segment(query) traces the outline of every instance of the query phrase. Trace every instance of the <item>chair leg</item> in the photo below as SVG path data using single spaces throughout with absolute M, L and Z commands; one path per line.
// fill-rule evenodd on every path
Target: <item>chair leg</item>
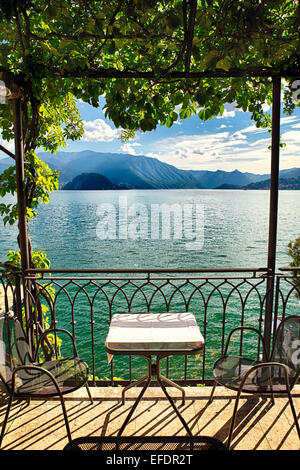
M 239 390 L 236 397 L 234 409 L 233 414 L 231 421 L 230 429 L 229 434 L 227 445 L 228 450 L 230 450 L 231 441 L 235 423 L 238 406 L 239 401 L 241 393 L 242 390 L 240 388 Z M 272 392 L 271 397 L 271 399 L 273 406 L 275 402 L 274 398 L 274 394 Z M 293 412 L 294 418 L 296 417 L 295 412 L 293 405 L 294 404 L 290 401 Z M 299 437 L 300 440 L 300 431 L 298 423 L 298 421 L 296 425 L 298 431 Z M 296 419 L 295 423 L 297 421 Z
M 69 425 L 67 413 L 65 405 L 65 402 L 62 394 L 59 395 L 63 412 L 63 414 L 65 422 L 66 429 L 69 442 L 71 442 L 72 438 L 71 439 L 71 434 Z
M 238 406 L 241 390 L 239 390 L 236 397 L 233 414 L 232 416 L 230 428 L 227 444 L 227 449 L 230 450 L 230 448 L 232 437 L 234 427 L 235 423 Z
M 298 434 L 299 439 L 300 441 L 300 430 L 299 423 L 297 417 L 297 416 L 293 402 L 292 397 L 290 391 L 288 391 L 288 395 L 289 401 L 291 408 L 295 423 Z
M 13 399 L 14 394 L 12 392 L 10 395 L 8 404 L 4 420 L 2 427 L 0 439 L 0 449 L 1 449 L 3 438 L 4 436 L 9 414 Z
M 214 393 L 217 383 L 217 382 L 215 379 L 212 389 L 208 403 L 209 404 L 213 401 L 213 397 Z
M 88 384 L 86 382 L 86 387 L 87 391 L 91 404 L 93 404 L 93 398 L 92 398 Z
M 8 418 L 12 403 L 14 395 L 10 394 L 9 402 L 7 408 L 4 420 L 2 427 L 0 438 L 0 449 L 1 447 L 5 431 L 8 420 Z M 72 439 L 66 410 L 64 399 L 62 395 L 60 395 L 60 399 L 64 417 L 65 423 L 66 428 L 69 441 L 71 442 Z

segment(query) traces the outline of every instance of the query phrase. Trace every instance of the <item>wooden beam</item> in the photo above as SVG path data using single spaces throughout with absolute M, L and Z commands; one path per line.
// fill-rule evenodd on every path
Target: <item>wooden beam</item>
M 200 72 L 195 71 L 186 73 L 177 71 L 167 72 L 163 69 L 156 72 L 125 71 L 127 70 L 120 71 L 115 69 L 96 68 L 78 69 L 72 71 L 68 71 L 55 69 L 50 69 L 53 76 L 58 76 L 61 78 L 82 78 L 82 77 L 98 79 L 105 78 L 114 78 L 125 79 L 129 78 L 134 79 L 144 79 L 156 81 L 181 80 L 187 79 L 194 80 L 209 78 L 253 77 L 272 77 L 299 78 L 300 74 L 300 69 L 296 68 L 290 69 L 280 69 L 269 67 L 249 67 L 251 68 L 239 69 L 231 69 L 227 71 L 219 69 L 213 70 L 215 71 L 208 70 Z
M 96 79 L 107 78 L 120 78 L 143 79 L 160 81 L 189 79 L 192 80 L 211 78 L 252 77 L 266 77 L 299 78 L 300 74 L 300 68 L 282 68 L 259 66 L 252 66 L 254 67 L 236 68 L 229 69 L 228 71 L 219 69 L 199 71 L 194 70 L 187 73 L 184 71 L 167 71 L 162 69 L 155 71 L 119 70 L 113 68 L 93 67 L 83 69 L 79 68 L 71 71 L 64 70 L 61 68 L 47 68 L 47 74 L 51 73 L 54 76 L 60 78 L 92 78 Z M 17 85 L 22 88 L 26 82 L 25 74 L 19 73 L 15 78 Z M 0 72 L 4 70 L 0 65 Z M 40 77 L 43 78 L 43 73 Z
M 197 5 L 197 0 L 191 0 L 190 3 L 190 9 L 188 21 L 188 28 L 186 36 L 187 44 L 185 63 L 185 73 L 188 74 L 190 73 L 190 66 L 191 60 L 192 46 L 194 34 L 195 19 L 196 15 Z
M 0 146 L 0 151 L 4 152 L 5 153 L 9 156 L 15 160 L 15 155 L 7 149 L 1 145 Z

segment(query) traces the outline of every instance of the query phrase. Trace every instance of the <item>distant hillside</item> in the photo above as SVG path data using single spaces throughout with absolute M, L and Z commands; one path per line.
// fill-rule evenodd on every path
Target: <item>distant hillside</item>
M 223 184 L 221 185 L 214 189 L 242 189 L 243 187 L 239 185 L 227 184 Z
M 283 178 L 279 179 L 279 189 L 282 190 L 300 190 L 300 177 L 296 178 Z M 239 189 L 250 190 L 265 189 L 269 189 L 270 187 L 270 179 L 268 179 L 263 181 L 247 185 Z
M 107 178 L 100 174 L 94 173 L 84 173 L 77 176 L 70 182 L 65 185 L 62 189 L 65 190 L 103 190 L 124 189 L 110 182 Z
M 51 168 L 60 170 L 60 180 L 63 185 L 79 174 L 86 173 L 98 173 L 103 175 L 107 178 L 114 184 L 137 189 L 159 189 L 204 188 L 201 184 L 186 171 L 178 169 L 174 166 L 162 162 L 157 159 L 143 156 L 138 156 L 127 154 L 123 154 L 101 153 L 89 151 L 85 151 L 74 154 L 69 154 L 65 152 L 58 152 L 55 156 L 45 153 L 38 156 L 51 166 Z
M 0 174 L 2 174 L 5 169 L 6 169 L 14 163 L 12 159 L 8 157 L 7 158 L 1 159 L 0 162 Z
M 214 171 L 202 170 L 189 170 L 189 172 L 198 182 L 202 184 L 207 188 L 212 189 L 217 188 L 225 184 L 228 185 L 232 185 L 243 186 L 255 182 L 266 179 L 270 176 L 268 175 L 260 175 L 249 173 L 243 173 L 237 170 L 230 172 L 225 171 L 221 170 Z
M 280 173 L 280 177 L 285 179 L 288 178 L 300 178 L 300 168 L 291 168 L 293 169 L 281 170 Z
M 267 189 L 266 181 L 270 178 L 269 174 L 260 175 L 236 170 L 231 172 L 220 170 L 215 171 L 203 170 L 181 170 L 172 165 L 164 163 L 155 158 L 125 154 L 95 152 L 88 150 L 80 152 L 59 152 L 54 155 L 44 152 L 37 155 L 53 169 L 59 170 L 60 189 L 64 187 L 77 176 L 87 173 L 104 175 L 113 185 L 135 189 L 235 189 L 262 182 L 261 188 Z M 280 171 L 280 179 L 300 178 L 300 167 Z M 8 157 L 0 160 L 0 173 L 14 162 Z M 248 189 L 259 189 L 254 187 Z

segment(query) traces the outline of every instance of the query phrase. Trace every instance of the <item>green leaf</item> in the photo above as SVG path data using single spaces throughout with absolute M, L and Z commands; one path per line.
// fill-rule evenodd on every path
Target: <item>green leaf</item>
M 230 59 L 228 58 L 224 58 L 220 60 L 216 63 L 216 68 L 221 69 L 227 71 L 229 70 L 231 66 Z
M 145 132 L 148 131 L 154 130 L 156 127 L 156 121 L 152 118 L 145 118 L 141 120 L 140 123 L 141 130 Z
M 112 55 L 115 54 L 116 48 L 116 46 L 115 41 L 111 41 L 109 44 L 108 49 L 108 53 Z

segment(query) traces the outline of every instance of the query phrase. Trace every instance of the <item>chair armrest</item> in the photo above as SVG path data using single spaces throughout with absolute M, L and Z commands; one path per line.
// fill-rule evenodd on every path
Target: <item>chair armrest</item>
M 287 391 L 290 392 L 289 372 L 289 368 L 284 364 L 277 362 L 262 362 L 264 363 L 257 364 L 249 368 L 243 377 L 243 378 L 239 387 L 238 395 L 239 394 L 241 393 L 246 380 L 247 380 L 248 376 L 256 370 L 259 369 L 274 367 L 278 367 L 282 369 L 283 369 L 285 376 L 285 380 L 287 388 Z M 270 381 L 272 386 L 272 378 L 270 375 Z
M 38 351 L 42 341 L 49 333 L 55 333 L 60 332 L 65 333 L 71 338 L 73 346 L 74 356 L 78 358 L 78 354 L 73 335 L 67 330 L 63 329 L 51 328 L 52 329 L 47 329 L 40 337 L 37 344 L 33 360 L 33 362 L 35 362 L 37 357 Z
M 34 365 L 30 364 L 28 365 L 22 365 L 15 368 L 12 373 L 12 380 L 11 387 L 13 395 L 15 392 L 15 384 L 16 374 L 21 370 L 36 370 L 40 372 L 45 373 L 53 382 L 57 391 L 58 395 L 61 397 L 62 393 L 59 386 L 57 381 L 54 376 L 51 372 L 37 365 Z
M 228 336 L 227 339 L 224 352 L 224 357 L 227 353 L 227 352 L 232 334 L 239 330 L 248 330 L 253 331 L 258 334 L 259 337 L 262 343 L 265 357 L 267 357 L 265 342 L 263 337 L 259 330 L 255 329 L 257 328 L 246 326 L 239 326 L 241 327 L 237 327 L 232 330 L 231 331 Z

